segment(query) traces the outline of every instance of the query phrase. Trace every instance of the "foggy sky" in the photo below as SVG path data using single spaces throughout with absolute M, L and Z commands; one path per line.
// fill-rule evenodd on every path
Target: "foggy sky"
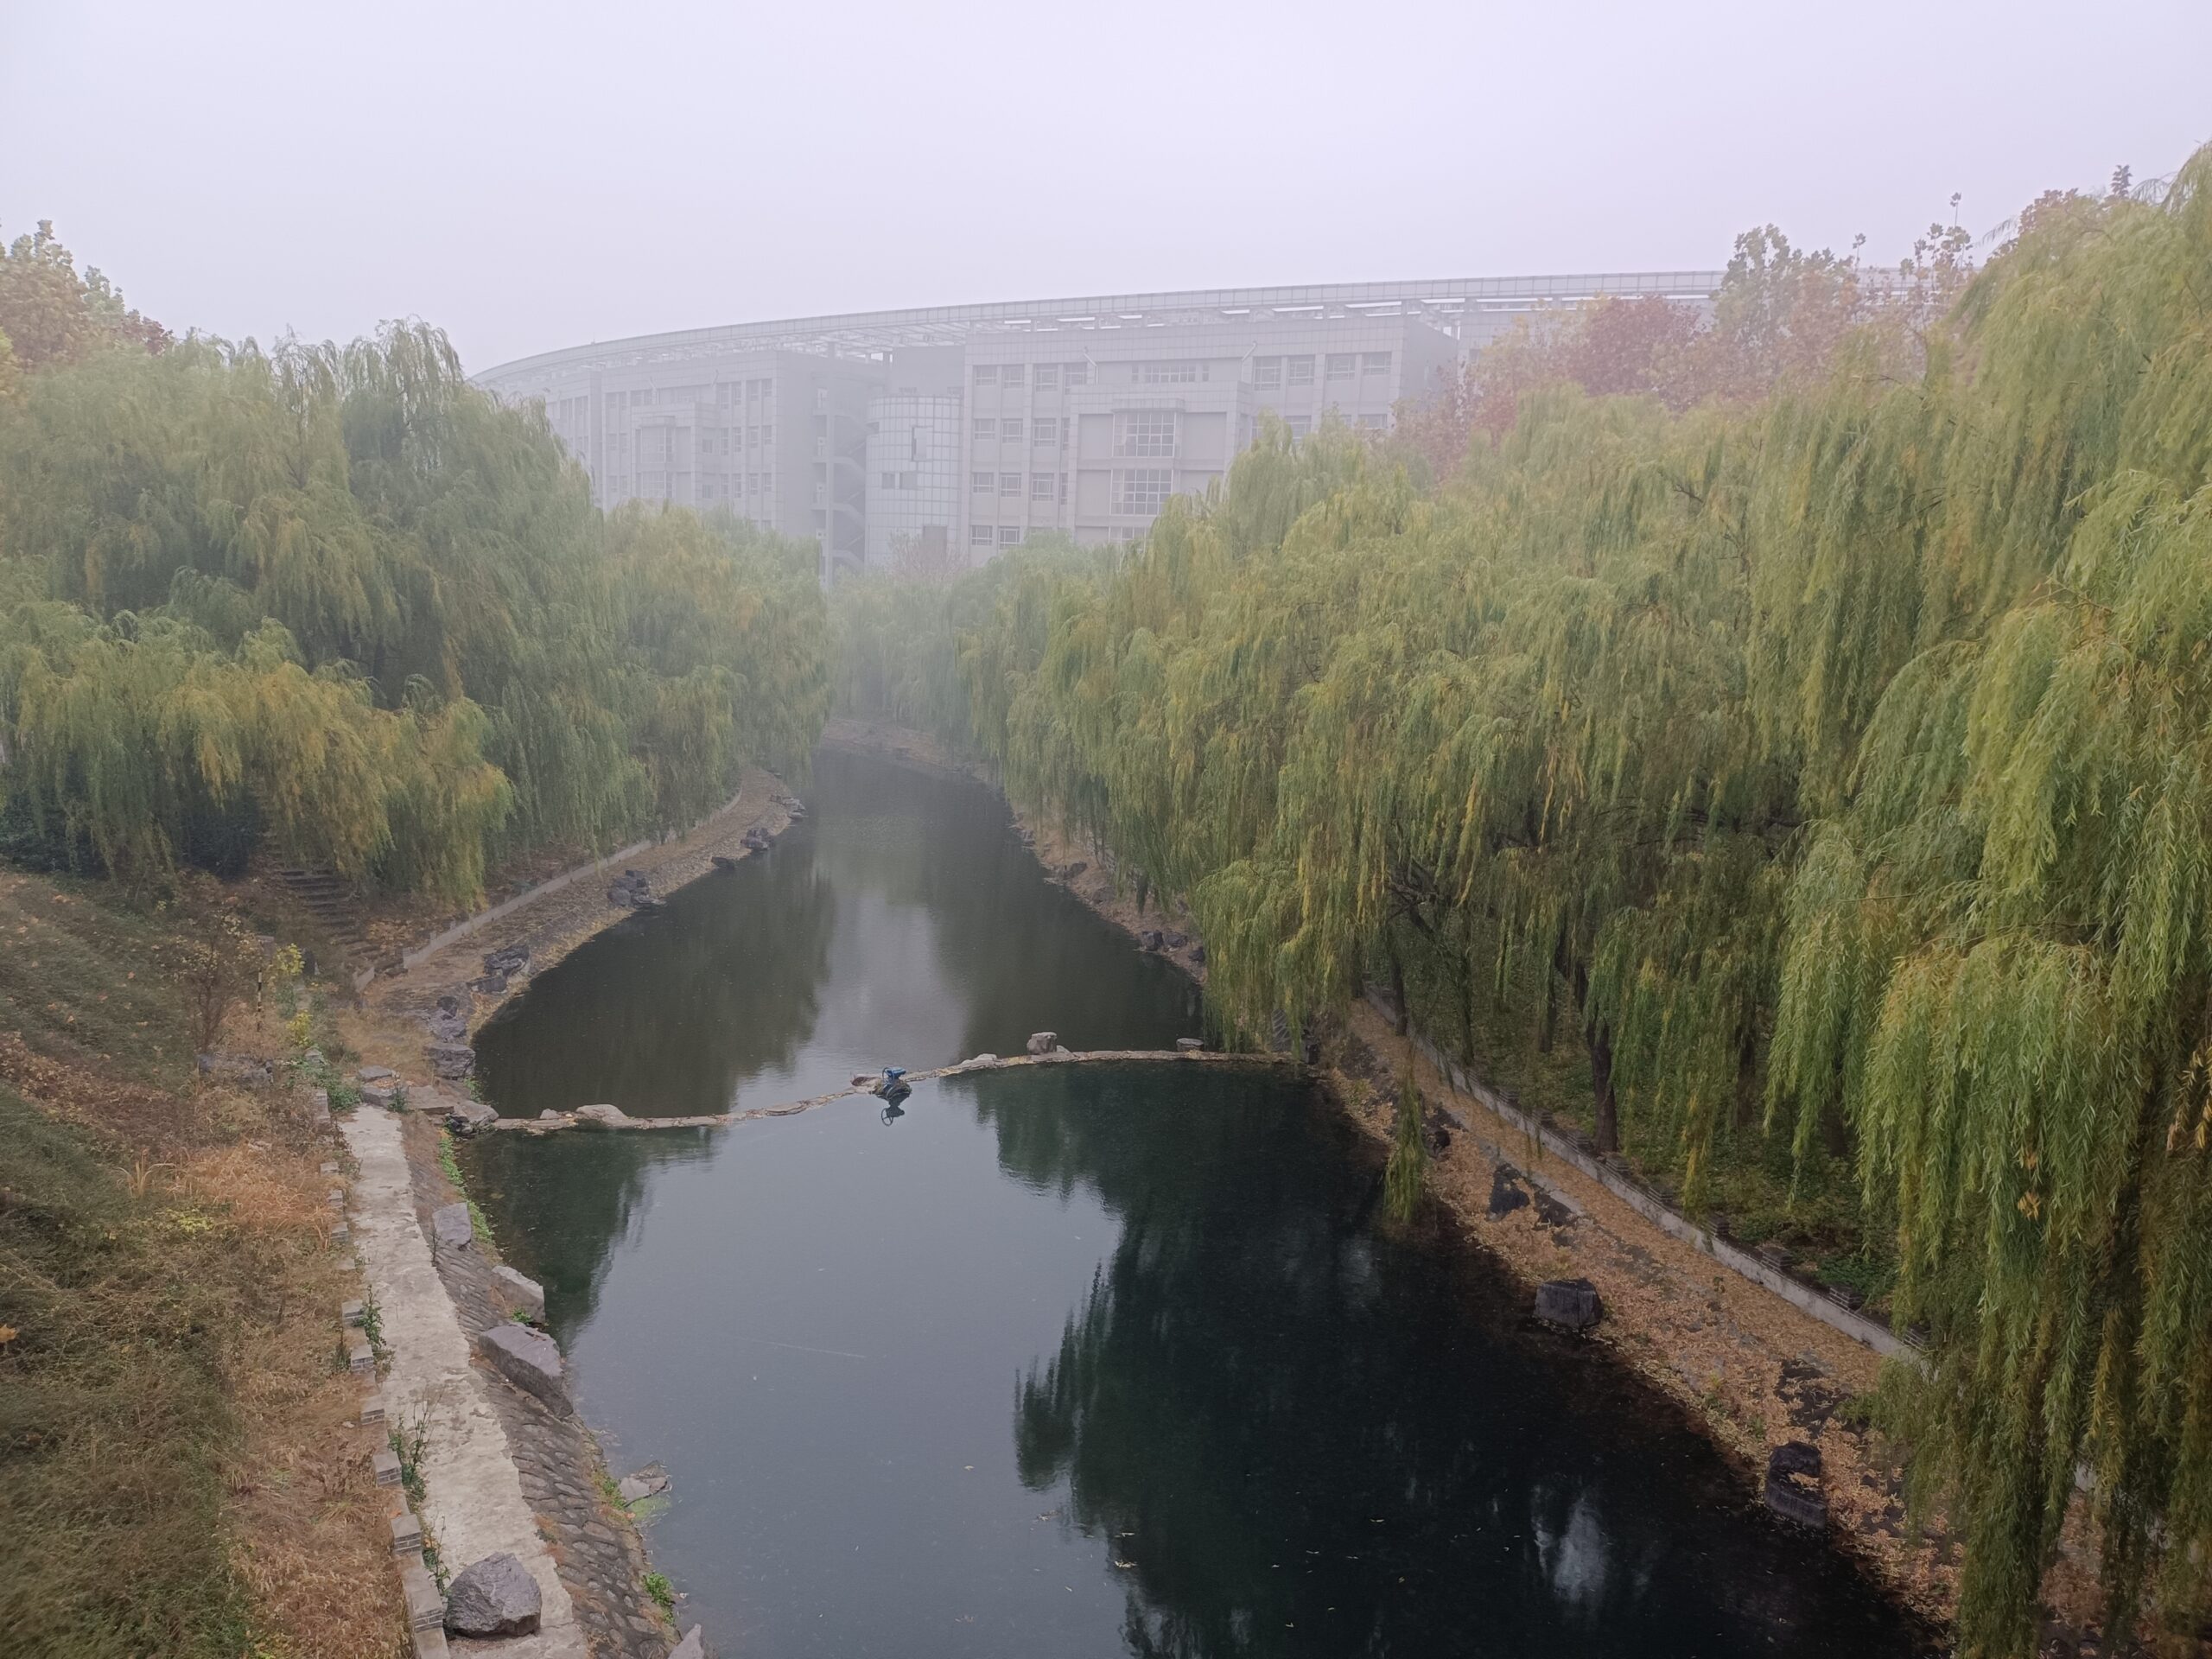
M 2101 189 L 2114 163 L 2164 175 L 2212 133 L 2212 0 L 1683 1 L 1680 3 L 1183 3 L 740 5 L 594 3 L 46 3 L 0 0 L 0 234 L 11 239 L 42 217 L 151 316 L 229 336 L 354 337 L 385 318 L 416 315 L 448 329 L 472 371 L 542 349 L 647 331 L 831 311 L 1185 287 L 1721 265 L 1738 230 L 1772 219 L 1800 243 L 1843 247 L 1857 232 L 1886 263 L 1962 192 L 1961 221 L 1986 232 L 2048 186 Z

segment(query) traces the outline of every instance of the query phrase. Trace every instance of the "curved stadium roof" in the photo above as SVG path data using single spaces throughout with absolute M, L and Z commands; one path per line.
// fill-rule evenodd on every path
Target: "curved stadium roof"
M 868 356 L 906 346 L 955 345 L 979 335 L 1237 321 L 1260 314 L 1283 317 L 1418 315 L 1456 334 L 1467 318 L 1584 302 L 1599 297 L 1705 300 L 1719 286 L 1723 274 L 1716 270 L 1420 280 L 1098 296 L 835 315 L 728 325 L 629 337 L 538 353 L 496 365 L 474 378 L 494 388 L 580 369 L 617 369 L 769 348 Z

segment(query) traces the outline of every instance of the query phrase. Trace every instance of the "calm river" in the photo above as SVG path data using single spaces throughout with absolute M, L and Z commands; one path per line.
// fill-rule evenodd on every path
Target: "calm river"
M 1325 1100 L 1264 1068 L 1083 1068 L 988 1074 L 921 1085 L 893 1121 L 867 1099 L 724 1131 L 494 1138 L 474 1147 L 472 1176 L 508 1256 L 543 1281 L 584 1416 L 601 1430 L 616 1472 L 658 1460 L 674 1482 L 651 1548 L 724 1654 L 747 1656 L 1874 1656 L 1916 1652 L 1915 1634 L 1830 1553 L 1770 1523 L 1668 1404 L 1586 1351 L 1528 1327 L 1520 1296 L 1440 1227 L 1408 1237 L 1377 1224 L 1377 1162 Z M 1199 1028 L 1192 987 L 1041 878 L 995 799 L 969 783 L 825 753 L 807 792 L 813 819 L 775 848 L 596 938 L 536 982 L 479 1040 L 486 1096 L 512 1115 L 606 1100 L 643 1116 L 767 1105 L 827 1090 L 885 1062 L 929 1068 L 1056 1028 L 1071 1047 L 1162 1046 Z

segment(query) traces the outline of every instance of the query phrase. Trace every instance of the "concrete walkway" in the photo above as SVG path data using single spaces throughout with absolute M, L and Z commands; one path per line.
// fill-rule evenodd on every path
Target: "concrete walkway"
M 342 1132 L 359 1168 L 351 1193 L 351 1224 L 392 1360 L 382 1387 L 389 1427 L 410 1437 L 417 1423 L 425 1430 L 421 1471 L 427 1494 L 422 1518 L 450 1573 L 499 1551 L 513 1554 L 536 1578 L 543 1596 L 540 1634 L 499 1642 L 497 1651 L 520 1659 L 588 1659 L 588 1649 L 571 1600 L 524 1496 L 506 1436 L 486 1391 L 505 1384 L 472 1365 L 468 1341 L 433 1262 L 431 1249 L 417 1218 L 399 1119 L 391 1112 L 364 1107 L 343 1120 Z

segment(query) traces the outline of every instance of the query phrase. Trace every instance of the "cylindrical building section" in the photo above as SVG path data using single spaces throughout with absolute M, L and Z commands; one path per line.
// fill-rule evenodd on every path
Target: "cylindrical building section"
M 961 401 L 957 397 L 903 393 L 872 397 L 867 406 L 867 496 L 865 562 L 871 571 L 906 566 L 930 569 L 964 567 L 967 562 L 960 532 Z

